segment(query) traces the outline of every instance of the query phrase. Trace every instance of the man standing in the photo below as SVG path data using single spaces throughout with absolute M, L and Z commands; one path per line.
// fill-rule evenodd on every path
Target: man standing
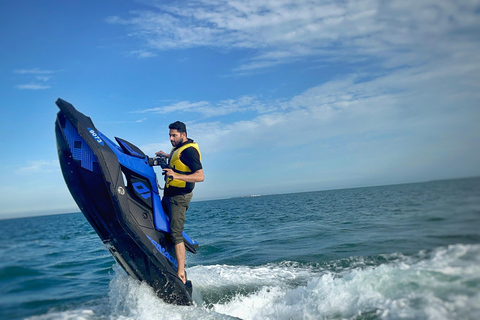
M 155 154 L 166 156 L 168 160 L 169 167 L 162 170 L 166 176 L 166 181 L 162 203 L 164 209 L 170 217 L 170 224 L 171 234 L 175 247 L 178 269 L 177 273 L 181 280 L 186 284 L 185 265 L 185 247 L 182 233 L 184 226 L 186 212 L 193 195 L 192 192 L 196 182 L 200 182 L 204 181 L 204 175 L 201 160 L 201 155 L 197 143 L 187 137 L 186 125 L 179 120 L 169 125 L 169 131 L 170 141 L 173 147 L 169 155 L 161 150 Z

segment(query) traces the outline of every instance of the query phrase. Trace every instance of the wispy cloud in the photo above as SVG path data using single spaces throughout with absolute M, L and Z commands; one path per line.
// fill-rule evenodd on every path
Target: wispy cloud
M 472 32 L 479 27 L 478 2 L 465 0 L 453 2 L 432 0 L 420 1 L 399 1 L 379 2 L 375 0 L 319 1 L 301 0 L 265 1 L 249 0 L 245 1 L 193 0 L 187 4 L 163 4 L 152 2 L 156 9 L 131 12 L 132 17 L 111 17 L 106 20 L 111 23 L 129 25 L 133 36 L 141 37 L 152 50 L 163 50 L 206 46 L 230 49 L 237 48 L 247 48 L 256 50 L 257 54 L 235 70 L 240 72 L 273 66 L 307 57 L 319 57 L 357 59 L 361 56 L 381 59 L 383 64 L 388 67 L 426 62 L 434 55 L 450 54 L 463 46 L 466 38 L 477 39 L 477 32 Z M 476 40 L 476 49 L 480 46 Z
M 142 118 L 140 119 L 134 120 L 130 120 L 110 121 L 106 121 L 103 123 L 114 124 L 127 124 L 142 123 L 148 120 L 148 118 Z
M 221 101 L 182 101 L 140 111 L 164 114 L 182 112 L 197 113 L 204 118 L 189 126 L 189 132 L 202 142 L 202 150 L 209 152 L 222 152 L 237 149 L 273 148 L 286 149 L 312 145 L 318 148 L 328 148 L 328 144 L 343 145 L 344 151 L 361 152 L 365 159 L 383 158 L 383 166 L 388 170 L 388 159 L 402 159 L 406 162 L 424 161 L 425 168 L 431 163 L 452 161 L 461 155 L 469 159 L 480 159 L 478 140 L 480 136 L 478 101 L 480 97 L 480 7 L 477 1 L 401 0 L 388 1 L 364 0 L 330 1 L 290 0 L 269 1 L 255 0 L 248 1 L 192 0 L 187 5 L 174 3 L 168 5 L 152 2 L 152 10 L 135 11 L 128 17 L 111 17 L 108 22 L 128 25 L 131 36 L 140 37 L 151 51 L 202 47 L 221 48 L 222 52 L 247 48 L 234 72 L 245 73 L 308 59 L 308 68 L 333 62 L 339 65 L 357 64 L 361 66 L 348 74 L 332 74 L 330 80 L 321 79 L 316 85 L 282 101 L 247 95 L 243 97 Z M 233 122 L 217 116 L 248 111 L 254 113 Z M 236 141 L 230 145 L 224 141 Z M 471 168 L 475 161 L 469 160 Z
M 139 58 L 149 58 L 156 57 L 157 55 L 157 54 L 147 50 L 133 50 L 135 51 L 131 51 L 130 54 Z
M 21 84 L 16 86 L 17 89 L 26 90 L 42 90 L 49 89 L 52 87 L 46 83 L 52 80 L 56 71 L 44 69 L 36 68 L 31 69 L 20 69 L 14 70 L 15 75 L 16 74 L 22 75 L 22 79 L 26 78 L 31 82 L 27 84 Z M 40 83 L 37 82 L 40 81 Z
M 249 119 L 231 123 L 219 122 L 190 124 L 189 132 L 202 142 L 202 148 L 209 152 L 225 152 L 234 149 L 242 148 L 253 149 L 266 146 L 289 149 L 311 144 L 317 146 L 324 144 L 333 139 L 344 141 L 354 148 L 363 148 L 372 152 L 391 152 L 396 155 L 400 150 L 412 158 L 417 153 L 437 152 L 430 159 L 449 154 L 470 154 L 479 153 L 472 149 L 472 141 L 480 136 L 480 128 L 476 124 L 480 116 L 478 105 L 480 98 L 480 63 L 463 66 L 463 59 L 451 60 L 449 65 L 440 63 L 422 68 L 404 68 L 392 73 L 365 80 L 363 75 L 353 75 L 321 84 L 306 90 L 291 98 L 280 102 L 264 100 L 258 103 L 271 107 L 270 112 L 258 115 Z M 382 145 L 383 150 L 376 150 L 379 146 L 379 139 L 386 141 Z M 235 141 L 234 145 L 222 143 L 222 141 Z
M 251 111 L 262 113 L 271 112 L 280 106 L 267 105 L 257 97 L 253 96 L 243 96 L 237 99 L 229 99 L 216 102 L 212 102 L 202 101 L 196 102 L 182 101 L 160 107 L 145 109 L 136 112 L 141 113 L 151 113 L 164 114 L 180 112 L 193 112 L 201 114 L 204 118 L 208 118 L 218 116 L 222 116 L 234 113 L 241 113 Z
M 378 75 L 352 74 L 314 86 L 288 99 L 271 100 L 256 96 L 248 96 L 216 102 L 202 101 L 194 102 L 182 101 L 155 108 L 146 109 L 138 112 L 166 114 L 198 113 L 203 119 L 189 125 L 189 132 L 201 142 L 205 152 L 223 152 L 241 148 L 253 149 L 262 146 L 290 148 L 336 139 L 349 141 L 349 148 L 370 148 L 379 147 L 378 139 L 391 142 L 382 144 L 382 148 L 390 148 L 393 156 L 395 147 L 413 156 L 414 152 L 426 152 L 432 144 L 438 155 L 461 149 L 467 154 L 476 152 L 471 146 L 476 137 L 480 137 L 480 127 L 476 124 L 480 116 L 478 105 L 480 98 L 480 62 L 465 53 L 448 59 L 448 64 L 445 60 L 434 61 L 426 65 L 396 69 L 389 73 Z M 231 122 L 219 116 L 249 111 L 254 112 L 243 120 Z M 357 142 L 358 137 L 367 137 L 363 142 Z M 233 145 L 221 141 L 236 141 Z M 209 118 L 215 118 L 209 122 L 204 121 Z
M 38 68 L 35 68 L 31 69 L 18 69 L 14 71 L 14 73 L 21 74 L 33 74 L 37 75 L 54 74 L 55 72 L 55 71 L 43 69 Z
M 52 76 L 36 76 L 35 78 L 40 81 L 46 82 L 50 80 L 51 78 L 52 80 Z
M 33 161 L 28 161 L 25 165 L 19 168 L 15 171 L 17 174 L 21 174 L 44 173 L 48 173 L 56 171 L 58 171 L 59 165 L 58 160 L 52 160 L 48 161 L 44 160 L 37 160 L 35 161 L 31 160 Z
M 19 85 L 15 86 L 19 89 L 26 90 L 40 90 L 49 89 L 52 87 L 45 85 L 38 84 L 32 83 L 31 84 L 27 84 Z

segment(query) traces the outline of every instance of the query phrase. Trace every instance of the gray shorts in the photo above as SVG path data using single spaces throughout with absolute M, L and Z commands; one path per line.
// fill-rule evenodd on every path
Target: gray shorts
M 169 215 L 170 219 L 170 231 L 173 242 L 175 245 L 183 242 L 183 234 L 184 224 L 186 217 L 186 211 L 188 210 L 189 204 L 193 196 L 193 193 L 188 193 L 183 195 L 177 195 L 170 197 L 163 197 L 162 202 L 163 208 L 165 212 Z

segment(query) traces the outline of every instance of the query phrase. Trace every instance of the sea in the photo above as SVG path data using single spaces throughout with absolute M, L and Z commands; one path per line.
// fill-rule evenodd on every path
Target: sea
M 81 213 L 41 216 L 0 221 L 0 319 L 57 320 L 233 319 L 480 319 L 480 177 L 396 185 L 313 192 L 244 197 L 220 200 L 192 202 L 187 214 L 186 232 L 200 243 L 198 254 L 187 254 L 187 273 L 194 286 L 194 306 L 179 306 L 167 304 L 157 297 L 149 286 L 129 277 L 115 261 Z

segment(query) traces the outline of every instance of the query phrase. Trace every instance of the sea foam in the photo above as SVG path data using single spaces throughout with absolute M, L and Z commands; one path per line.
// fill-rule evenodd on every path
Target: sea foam
M 420 252 L 414 256 L 392 255 L 393 262 L 372 266 L 361 263 L 364 258 L 351 258 L 352 268 L 347 267 L 340 271 L 333 272 L 317 265 L 302 265 L 286 262 L 253 267 L 224 265 L 197 266 L 186 269 L 194 285 L 195 307 L 180 307 L 167 304 L 156 297 L 150 287 L 133 280 L 117 268 L 115 276 L 111 281 L 110 304 L 110 319 L 229 319 L 233 317 L 244 319 L 329 319 L 333 318 L 352 319 L 451 319 L 455 318 L 470 319 L 480 318 L 480 295 L 477 289 L 480 282 L 480 245 L 453 245 L 428 252 Z
M 387 262 L 373 266 L 362 257 L 347 259 L 349 263 L 332 261 L 326 266 L 342 265 L 346 267 L 333 271 L 320 264 L 303 265 L 296 263 L 285 262 L 260 266 L 239 266 L 225 265 L 195 266 L 187 269 L 190 278 L 194 284 L 194 307 L 169 305 L 159 299 L 148 285 L 132 279 L 116 264 L 110 283 L 109 296 L 104 305 L 95 305 L 76 310 L 56 311 L 28 318 L 28 320 L 74 320 L 112 319 L 125 320 L 197 319 L 333 319 L 480 319 L 480 295 L 478 288 L 480 281 L 480 245 L 451 245 L 428 252 L 422 251 L 415 255 L 409 256 L 394 254 L 386 257 Z

